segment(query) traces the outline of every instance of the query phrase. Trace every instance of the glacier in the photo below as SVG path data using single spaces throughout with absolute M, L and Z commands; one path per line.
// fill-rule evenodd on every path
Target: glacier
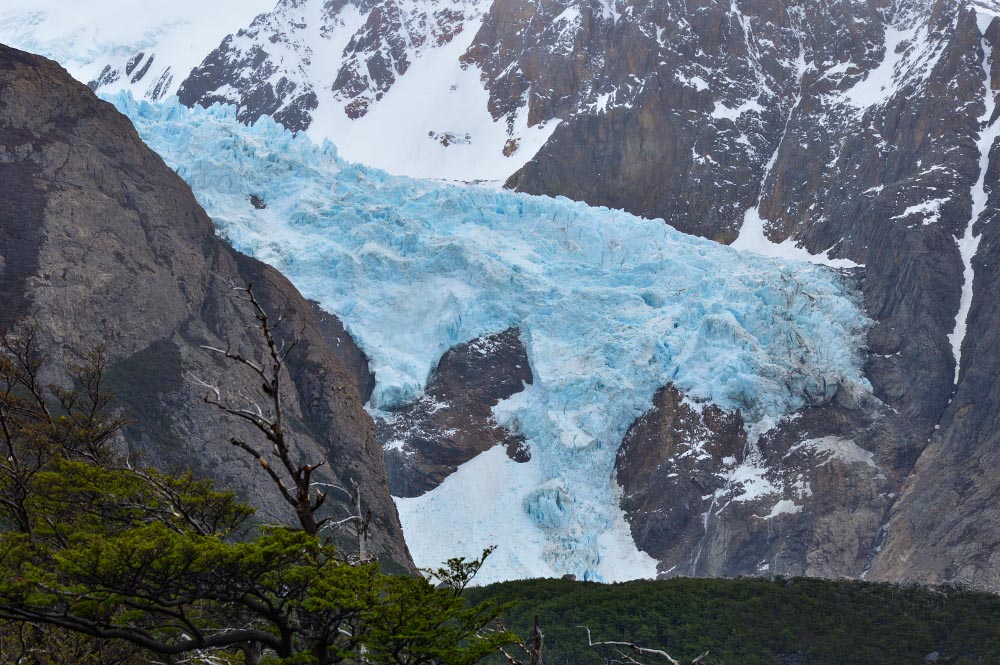
M 869 392 L 861 364 L 869 322 L 848 277 L 823 266 L 743 252 L 675 231 L 663 222 L 565 200 L 399 177 L 341 159 L 333 143 L 315 144 L 304 134 L 294 135 L 266 117 L 249 127 L 236 122 L 234 107 L 184 108 L 173 99 L 160 103 L 139 102 L 125 92 L 109 99 L 134 123 L 142 139 L 187 181 L 223 236 L 237 248 L 280 269 L 304 295 L 339 317 L 371 360 L 377 383 L 369 409 L 389 410 L 418 397 L 439 357 L 451 346 L 516 326 L 525 342 L 536 382 L 494 408 L 497 421 L 522 433 L 531 447 L 532 461 L 519 466 L 492 450 L 467 463 L 434 491 L 397 502 L 408 543 L 418 566 L 433 565 L 450 556 L 472 556 L 488 544 L 501 545 L 481 573 L 481 581 L 572 573 L 584 579 L 611 581 L 655 575 L 655 561 L 636 549 L 619 508 L 613 464 L 627 427 L 650 407 L 655 390 L 671 382 L 694 401 L 741 411 L 753 431 L 762 431 L 805 406 L 829 400 L 839 390 Z M 249 196 L 258 196 L 268 207 L 257 210 Z

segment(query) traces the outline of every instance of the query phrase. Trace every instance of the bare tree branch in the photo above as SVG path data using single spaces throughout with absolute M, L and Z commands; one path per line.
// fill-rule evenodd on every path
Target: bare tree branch
M 667 659 L 673 665 L 681 665 L 680 661 L 676 660 L 664 650 L 647 648 L 630 642 L 622 641 L 604 641 L 594 642 L 592 638 L 591 631 L 588 626 L 576 626 L 587 631 L 588 646 L 609 646 L 624 647 L 642 655 L 653 655 L 660 656 Z M 625 653 L 618 651 L 627 661 L 633 665 L 643 665 Z M 706 656 L 708 651 L 693 662 L 698 664 Z
M 266 410 L 247 396 L 243 396 L 244 405 L 235 404 L 229 399 L 224 399 L 219 388 L 195 377 L 193 382 L 206 390 L 204 401 L 232 417 L 248 422 L 271 444 L 271 454 L 275 460 L 274 465 L 266 458 L 264 453 L 249 443 L 237 438 L 231 439 L 231 443 L 254 457 L 272 480 L 287 503 L 294 509 L 301 528 L 311 535 L 317 535 L 321 527 L 329 523 L 329 518 L 317 519 L 316 514 L 326 501 L 328 494 L 313 487 L 312 474 L 326 462 L 300 464 L 295 458 L 293 446 L 284 429 L 284 408 L 281 382 L 284 363 L 297 344 L 297 339 L 289 343 L 275 339 L 275 331 L 284 321 L 284 314 L 273 320 L 255 295 L 252 283 L 245 286 L 232 286 L 236 299 L 251 305 L 256 323 L 249 325 L 260 332 L 266 348 L 266 361 L 254 360 L 228 346 L 224 349 L 206 345 L 202 348 L 248 368 L 261 380 L 260 388 L 268 403 Z M 360 496 L 356 502 L 360 506 Z

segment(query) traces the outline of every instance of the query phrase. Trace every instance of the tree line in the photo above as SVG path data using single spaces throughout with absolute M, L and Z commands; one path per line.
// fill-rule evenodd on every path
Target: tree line
M 40 348 L 38 330 L 29 325 L 0 335 L 0 594 L 0 662 L 20 663 L 300 663 L 443 664 L 470 665 L 518 639 L 496 622 L 504 606 L 494 602 L 467 604 L 462 593 L 484 560 L 455 559 L 426 575 L 388 575 L 366 548 L 370 518 L 357 487 L 318 487 L 311 475 L 323 462 L 302 461 L 285 427 L 282 401 L 285 358 L 295 343 L 278 340 L 279 318 L 272 321 L 248 285 L 233 292 L 253 313 L 262 348 L 245 354 L 231 349 L 211 349 L 255 373 L 258 389 L 233 391 L 201 381 L 205 400 L 229 417 L 252 423 L 259 439 L 222 442 L 253 458 L 294 514 L 293 525 L 260 525 L 253 520 L 254 510 L 237 499 L 235 493 L 189 474 L 173 475 L 133 463 L 114 443 L 126 420 L 116 412 L 106 384 L 107 356 L 96 350 L 71 367 L 64 385 L 47 385 L 41 380 L 48 360 Z M 338 518 L 322 511 L 331 490 L 349 494 L 353 513 Z M 334 536 L 345 527 L 353 532 L 356 548 L 337 548 Z

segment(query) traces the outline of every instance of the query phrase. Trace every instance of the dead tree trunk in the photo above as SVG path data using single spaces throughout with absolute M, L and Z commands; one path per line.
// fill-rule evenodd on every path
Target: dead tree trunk
M 233 287 L 237 299 L 251 304 L 257 324 L 266 346 L 267 360 L 259 361 L 246 357 L 230 348 L 222 349 L 206 346 L 202 348 L 217 353 L 251 370 L 260 381 L 266 407 L 249 398 L 237 404 L 228 397 L 224 398 L 220 388 L 198 379 L 196 383 L 208 389 L 204 397 L 205 402 L 215 406 L 229 415 L 246 421 L 259 431 L 271 445 L 271 452 L 269 456 L 252 444 L 234 436 L 229 442 L 254 457 L 273 482 L 286 502 L 292 507 L 302 530 L 315 537 L 330 518 L 318 519 L 317 512 L 327 499 L 326 493 L 313 487 L 312 474 L 326 462 L 314 464 L 299 464 L 294 458 L 295 451 L 285 431 L 281 381 L 285 360 L 296 345 L 295 340 L 288 344 L 276 341 L 275 330 L 282 324 L 282 316 L 273 322 L 255 295 L 251 284 L 244 287 Z
M 534 626 L 532 636 L 531 646 L 529 650 L 529 660 L 528 665 L 542 665 L 542 652 L 544 636 L 540 629 L 538 616 L 534 616 Z

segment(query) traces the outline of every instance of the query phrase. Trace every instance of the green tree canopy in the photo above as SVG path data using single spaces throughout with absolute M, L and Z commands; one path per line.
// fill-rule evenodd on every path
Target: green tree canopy
M 284 663 L 473 664 L 511 640 L 511 635 L 493 625 L 503 606 L 492 602 L 469 607 L 461 592 L 482 561 L 453 560 L 436 586 L 422 576 L 385 575 L 362 548 L 367 524 L 358 495 L 354 520 L 361 556 L 344 556 L 323 533 L 324 519 L 316 515 L 325 497 L 310 483 L 311 465 L 294 465 L 295 452 L 281 429 L 282 354 L 267 316 L 248 288 L 239 291 L 255 310 L 264 340 L 266 362 L 251 361 L 226 350 L 226 357 L 252 367 L 264 380 L 260 390 L 269 409 L 241 410 L 208 398 L 225 412 L 253 423 L 272 447 L 274 464 L 252 443 L 234 439 L 231 443 L 254 456 L 297 514 L 297 527 L 252 525 L 253 510 L 210 481 L 135 467 L 115 452 L 114 440 L 124 421 L 110 410 L 111 398 L 103 386 L 106 358 L 96 351 L 70 369 L 66 387 L 43 385 L 41 378 L 46 361 L 31 327 L 3 335 L 0 359 L 0 441 L 6 458 L 0 461 L 0 618 L 40 631 L 43 627 L 90 638 L 102 646 L 111 641 L 130 644 L 169 662 L 200 657 L 250 664 L 273 660 Z

